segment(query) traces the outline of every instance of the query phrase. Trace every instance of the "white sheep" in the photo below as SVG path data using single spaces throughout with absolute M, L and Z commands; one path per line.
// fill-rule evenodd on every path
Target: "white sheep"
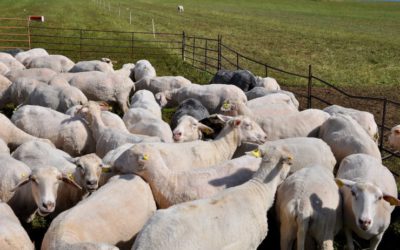
M 136 62 L 134 70 L 134 76 L 135 82 L 139 81 L 144 78 L 152 78 L 156 77 L 156 72 L 154 68 L 148 60 L 140 60 Z
M 376 250 L 380 242 L 385 231 L 388 227 L 390 223 L 391 214 L 395 206 L 400 206 L 400 200 L 397 199 L 397 188 L 395 179 L 388 169 L 382 165 L 380 161 L 371 156 L 364 154 L 353 154 L 344 158 L 338 170 L 336 181 L 340 187 L 343 198 L 343 212 L 344 230 L 346 237 L 348 249 L 354 250 L 352 232 L 356 233 L 359 237 L 370 241 L 369 249 Z
M 11 58 L 0 58 L 0 62 L 1 62 L 7 66 L 9 68 L 10 72 L 18 70 L 24 70 L 25 68 L 25 66 L 17 60 L 11 56 Z
M 11 104 L 18 105 L 25 103 L 29 97 L 29 96 L 35 89 L 35 88 L 43 83 L 35 79 L 22 77 L 24 78 L 19 78 L 12 83 L 3 93 L 2 98 L 0 101 L 1 105 L 3 106 L 7 104 Z
M 40 141 L 50 144 L 48 145 L 52 145 L 52 143 L 48 140 L 35 137 L 28 134 L 17 127 L 4 115 L 0 113 L 0 122 L 1 126 L 0 133 L 0 139 L 2 139 L 7 145 L 11 150 L 13 150 L 23 143 L 34 140 Z
M 15 70 L 11 71 L 6 74 L 5 76 L 11 80 L 13 82 L 17 81 L 18 79 L 23 78 L 34 79 L 41 82 L 47 83 L 58 74 L 54 71 L 50 69 L 44 68 L 31 68 L 33 69 Z
M 372 113 L 349 108 L 347 108 L 337 105 L 331 105 L 333 106 L 329 106 L 323 110 L 331 115 L 336 114 L 343 114 L 348 115 L 358 122 L 369 135 L 377 144 L 378 142 L 379 136 L 378 127 L 375 121 L 374 116 Z
M 391 132 L 388 138 L 389 143 L 391 147 L 398 151 L 400 150 L 400 125 L 397 125 L 392 128 L 391 127 Z
M 114 250 L 119 248 L 112 248 L 111 245 L 126 249 L 131 246 L 137 234 L 146 222 L 155 211 L 156 207 L 149 185 L 139 177 L 134 175 L 123 175 L 116 176 L 109 180 L 107 184 L 69 210 L 61 214 L 53 220 L 43 239 L 42 250 L 61 249 L 110 249 Z
M 208 134 L 213 134 L 214 130 L 211 128 L 203 124 L 193 117 L 192 116 L 184 115 L 178 120 L 178 124 L 171 134 L 173 134 L 173 138 L 175 142 L 187 142 L 202 139 L 203 133 Z
M 5 77 L 0 74 L 0 107 L 4 106 L 8 101 L 9 100 L 8 95 L 8 90 L 12 83 L 9 79 Z
M 329 118 L 322 124 L 320 128 L 318 137 L 325 141 L 331 148 L 331 149 L 334 154 L 338 164 L 340 164 L 341 160 L 347 156 L 353 154 L 359 153 L 363 153 L 368 154 L 380 160 L 381 162 L 381 154 L 377 145 L 376 144 L 367 133 L 354 119 L 347 115 L 337 114 Z
M 293 173 L 301 169 L 312 166 L 322 166 L 326 168 L 329 172 L 333 172 L 334 168 L 336 164 L 336 159 L 329 146 L 325 142 L 320 139 L 316 138 L 300 137 L 291 138 L 283 139 L 272 141 L 268 141 L 262 145 L 259 145 L 258 148 L 264 151 L 272 150 L 275 148 L 285 148 L 294 158 L 292 162 L 291 169 L 290 173 Z
M 161 109 L 160 105 L 159 105 L 155 99 L 154 94 L 147 90 L 140 90 L 135 92 L 135 94 L 131 97 L 130 102 L 130 107 L 128 108 L 141 108 L 146 109 L 152 113 L 158 118 L 160 119 L 162 118 Z
M 138 134 L 156 137 L 160 138 L 164 142 L 173 142 L 172 133 L 171 129 L 168 123 L 165 122 L 147 110 L 142 108 L 131 108 L 123 115 L 123 120 L 129 132 L 133 134 Z
M 27 68 L 47 68 L 51 69 L 56 72 L 61 73 L 68 72 L 75 64 L 73 61 L 66 57 L 62 55 L 47 55 L 49 56 L 44 56 L 30 57 L 24 60 L 24 62 Z
M 168 91 L 160 92 L 155 95 L 156 99 L 160 104 L 161 107 L 171 107 L 178 106 L 182 102 L 189 98 L 193 98 L 198 100 L 206 107 L 210 114 L 213 114 L 219 112 L 225 100 L 229 99 L 236 100 L 246 103 L 247 99 L 244 93 L 241 89 L 236 86 L 232 85 L 220 84 L 202 85 L 194 84 L 190 84 L 190 85 L 182 87 L 181 88 Z
M 18 53 L 15 57 L 18 61 L 24 64 L 26 58 L 32 58 L 42 56 L 47 56 L 49 55 L 47 51 L 45 49 L 41 48 L 34 48 L 27 51 L 23 51 Z
M 96 142 L 96 154 L 102 157 L 109 151 L 118 147 L 126 143 L 153 142 L 158 142 L 161 140 L 156 137 L 152 137 L 141 135 L 135 135 L 128 132 L 124 132 L 117 129 L 106 127 L 101 117 L 101 106 L 95 102 L 90 101 L 82 107 L 77 113 L 82 115 L 88 123 L 88 124 L 91 129 L 94 138 Z
M 275 79 L 271 77 L 267 77 L 263 78 L 258 76 L 256 78 L 256 87 L 262 87 L 268 90 L 279 90 L 281 89 L 280 86 L 276 80 L 277 79 Z
M 107 73 L 98 71 L 89 71 L 91 72 L 68 73 L 64 74 L 60 74 L 55 78 L 51 81 L 56 81 L 58 77 L 65 79 L 68 83 L 77 88 L 81 90 L 89 100 L 97 101 L 112 102 L 117 103 L 122 111 L 125 112 L 128 110 L 129 94 L 130 96 L 131 91 L 134 91 L 134 84 L 131 79 L 124 74 L 111 73 Z
M 132 157 L 137 159 L 138 164 L 131 169 L 132 173 L 139 175 L 150 184 L 155 200 L 159 208 L 166 208 L 173 205 L 188 201 L 210 197 L 225 189 L 242 184 L 250 179 L 261 163 L 261 159 L 253 156 L 243 156 L 239 158 L 227 161 L 217 165 L 206 168 L 183 171 L 174 171 L 169 169 L 166 165 L 159 151 L 149 145 L 138 148 L 133 147 L 130 151 Z
M 184 12 L 184 8 L 183 5 L 179 5 L 178 4 L 177 9 L 179 13 L 183 13 Z
M 81 61 L 76 63 L 76 64 L 68 71 L 72 73 L 90 71 L 112 72 L 114 71 L 113 66 L 113 65 L 110 59 L 106 58 L 102 58 L 101 60 Z
M 283 152 L 269 152 L 268 156 L 264 156 L 260 167 L 251 180 L 239 186 L 229 188 L 209 198 L 187 202 L 157 211 L 149 220 L 139 234 L 132 249 L 136 250 L 153 249 L 229 249 L 233 250 L 256 249 L 266 236 L 268 232 L 267 212 L 273 204 L 276 190 L 278 186 L 286 177 L 289 172 L 290 156 Z
M 10 70 L 8 66 L 2 62 L 0 62 L 0 75 L 4 75 L 3 76 L 7 74 Z
M 131 147 L 136 150 L 150 145 L 156 149 L 159 150 L 166 164 L 171 170 L 178 171 L 188 170 L 198 168 L 203 168 L 222 163 L 227 160 L 231 159 L 237 147 L 244 142 L 251 142 L 259 144 L 263 143 L 267 140 L 265 134 L 255 122 L 245 117 L 231 117 L 217 116 L 221 119 L 226 122 L 225 126 L 214 141 L 196 141 L 180 143 L 154 143 L 138 144 Z M 114 161 L 113 166 L 119 173 L 131 173 L 131 169 L 137 165 L 137 159 L 131 156 L 130 149 L 122 153 L 119 158 Z
M 12 210 L 7 204 L 0 201 L 0 226 L 1 224 L 0 233 L 0 249 L 6 249 L 33 250 L 34 246 L 31 241 L 27 233 L 22 226 L 20 222 Z
M 1 139 L 0 140 L 0 154 L 10 154 L 10 150 L 5 142 Z
M 155 77 L 151 78 L 147 77 L 135 82 L 135 86 L 136 90 L 147 90 L 155 94 L 159 92 L 176 89 L 186 86 L 190 85 L 191 81 L 181 76 L 163 76 L 161 77 Z
M 334 249 L 333 245 L 334 235 L 341 229 L 342 219 L 342 212 L 341 199 L 338 188 L 334 180 L 333 173 L 324 166 L 320 165 L 315 165 L 311 167 L 302 169 L 294 173 L 285 180 L 278 188 L 275 208 L 280 226 L 280 243 L 282 250 L 292 250 L 294 242 L 296 241 L 297 249 L 305 249 L 306 238 L 311 237 L 316 243 L 319 249 L 330 250 Z

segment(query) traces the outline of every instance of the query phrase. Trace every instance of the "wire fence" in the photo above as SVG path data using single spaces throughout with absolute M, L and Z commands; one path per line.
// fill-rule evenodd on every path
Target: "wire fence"
M 384 159 L 394 156 L 400 159 L 400 154 L 392 150 L 385 139 L 394 125 L 399 122 L 397 116 L 400 111 L 400 103 L 395 101 L 379 97 L 354 95 L 315 75 L 312 71 L 312 65 L 308 66 L 303 73 L 291 72 L 262 62 L 242 54 L 222 42 L 222 37 L 211 38 L 189 35 L 185 33 L 137 32 L 132 32 L 80 29 L 71 29 L 39 26 L 31 27 L 27 24 L 28 32 L 29 47 L 42 47 L 52 53 L 59 53 L 67 56 L 74 60 L 82 60 L 97 59 L 101 57 L 115 58 L 117 56 L 127 62 L 131 62 L 143 58 L 150 58 L 162 59 L 168 56 L 180 58 L 188 64 L 201 71 L 212 75 L 220 69 L 227 69 L 231 70 L 246 69 L 260 76 L 271 76 L 277 79 L 279 83 L 295 93 L 301 104 L 301 108 L 323 108 L 331 104 L 335 104 L 367 111 L 373 114 L 378 125 L 380 134 L 379 145 Z M 15 42 L 13 47 L 25 47 Z M 0 35 L 0 49 L 2 47 Z

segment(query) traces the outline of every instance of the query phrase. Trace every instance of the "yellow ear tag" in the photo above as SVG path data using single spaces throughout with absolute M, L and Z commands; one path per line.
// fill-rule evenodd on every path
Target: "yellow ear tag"
M 150 157 L 146 154 L 143 155 L 143 160 L 147 161 L 149 158 Z
M 214 132 L 210 129 L 205 129 L 204 132 L 208 135 L 214 134 L 212 133 Z
M 22 173 L 21 176 L 21 178 L 25 178 L 27 175 L 24 173 Z
M 72 174 L 73 173 L 68 173 L 67 175 L 68 179 L 73 180 L 74 180 L 74 178 Z
M 258 149 L 251 151 L 251 153 L 254 157 L 259 158 L 261 158 L 261 153 L 259 149 Z
M 228 102 L 226 101 L 224 101 L 223 106 L 223 108 L 227 110 L 228 108 L 229 110 L 230 106 Z
M 102 173 L 106 173 L 110 172 L 110 168 L 102 168 Z

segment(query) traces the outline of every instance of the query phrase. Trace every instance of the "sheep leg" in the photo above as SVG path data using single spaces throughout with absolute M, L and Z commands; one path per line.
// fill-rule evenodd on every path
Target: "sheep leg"
M 298 230 L 297 231 L 297 250 L 304 250 L 307 233 L 309 224 L 309 218 L 305 219 L 304 219 L 300 216 L 298 216 L 297 219 Z
M 379 234 L 374 237 L 370 240 L 370 250 L 376 250 L 379 244 L 382 239 L 383 233 L 382 233 L 380 234 Z
M 346 238 L 347 246 L 348 250 L 354 250 L 354 245 L 353 241 L 352 232 L 349 228 L 345 228 L 344 230 Z
M 321 246 L 320 249 L 325 250 L 334 250 L 333 244 L 333 240 L 332 239 L 328 239 L 323 241 Z
M 291 226 L 293 224 L 287 223 L 283 224 L 283 222 L 280 227 L 280 231 L 281 237 L 280 242 L 281 250 L 292 250 L 294 241 L 295 239 L 295 228 Z M 289 228 L 286 227 L 290 226 L 289 227 Z

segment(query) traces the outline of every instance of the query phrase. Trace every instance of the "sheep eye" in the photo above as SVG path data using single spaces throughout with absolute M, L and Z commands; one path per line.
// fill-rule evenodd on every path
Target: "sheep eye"
M 356 197 L 356 193 L 352 190 L 351 189 L 351 193 L 353 197 Z
M 378 201 L 383 199 L 382 195 L 381 197 L 380 195 L 378 198 Z

